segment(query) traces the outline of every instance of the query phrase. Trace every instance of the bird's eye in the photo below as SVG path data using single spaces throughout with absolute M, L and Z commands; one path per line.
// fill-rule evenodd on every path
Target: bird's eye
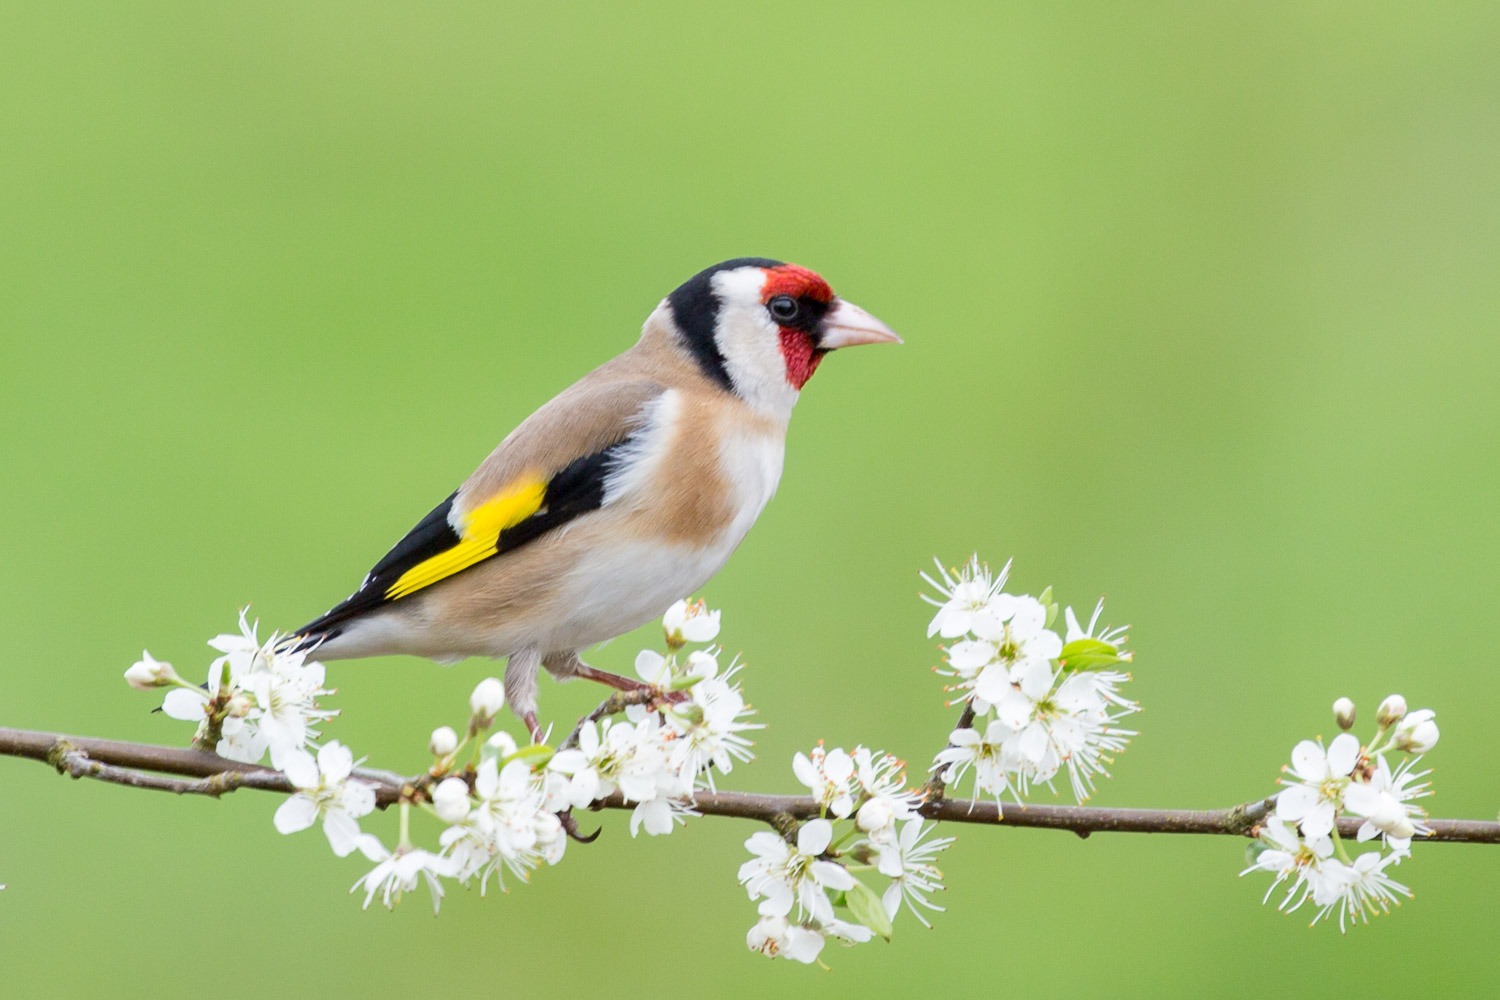
M 800 305 L 796 299 L 788 295 L 777 295 L 767 303 L 767 307 L 774 319 L 779 323 L 784 325 L 793 322 L 798 318 L 800 311 Z

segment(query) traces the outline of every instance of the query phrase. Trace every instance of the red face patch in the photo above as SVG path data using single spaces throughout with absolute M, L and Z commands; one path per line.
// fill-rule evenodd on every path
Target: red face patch
M 825 352 L 814 349 L 812 336 L 803 331 L 782 327 L 779 332 L 780 348 L 786 364 L 786 376 L 788 381 L 796 390 L 800 391 L 816 370 Z
M 762 303 L 768 303 L 777 296 L 789 296 L 795 299 L 808 300 L 826 304 L 833 299 L 832 289 L 822 277 L 808 269 L 792 263 L 767 269 L 762 291 Z M 799 392 L 813 375 L 825 352 L 816 349 L 812 335 L 806 330 L 783 325 L 779 327 L 779 344 L 786 366 L 786 379 Z
M 786 264 L 767 269 L 765 282 L 762 289 L 762 303 L 768 302 L 777 295 L 788 295 L 794 298 L 809 298 L 825 303 L 832 301 L 833 292 L 825 280 L 813 271 L 795 264 Z

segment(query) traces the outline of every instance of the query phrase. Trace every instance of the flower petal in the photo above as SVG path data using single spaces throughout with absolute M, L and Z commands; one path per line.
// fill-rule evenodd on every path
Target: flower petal
M 832 840 L 833 826 L 828 820 L 817 819 L 808 822 L 799 830 L 797 849 L 802 854 L 816 857 L 825 851 Z
M 1322 782 L 1328 775 L 1326 754 L 1320 745 L 1310 740 L 1303 740 L 1294 747 L 1291 757 L 1293 771 L 1298 777 L 1310 782 Z
M 304 830 L 313 825 L 318 815 L 318 808 L 311 798 L 298 794 L 289 798 L 280 805 L 273 818 L 274 825 L 279 832 L 288 834 Z
M 208 700 L 206 695 L 197 689 L 175 688 L 166 694 L 161 710 L 170 717 L 181 721 L 200 722 L 205 719 L 205 708 Z
M 343 858 L 356 850 L 361 833 L 358 823 L 347 813 L 342 810 L 331 810 L 324 817 L 323 830 L 335 855 Z
M 839 891 L 847 890 L 853 887 L 855 880 L 851 873 L 840 864 L 824 861 L 814 861 L 810 867 L 813 875 L 821 885 Z
M 331 741 L 319 750 L 317 757 L 318 768 L 330 784 L 337 784 L 347 779 L 352 772 L 353 766 L 353 756 L 349 748 L 337 741 Z
M 1319 795 L 1315 789 L 1302 785 L 1293 785 L 1286 788 L 1276 797 L 1276 815 L 1283 820 L 1294 823 L 1303 819 L 1319 802 Z
M 1360 745 L 1358 738 L 1349 733 L 1342 733 L 1333 740 L 1328 749 L 1327 760 L 1329 771 L 1333 776 L 1342 777 L 1351 773 L 1359 757 Z
M 310 789 L 316 788 L 320 785 L 319 768 L 312 755 L 303 750 L 298 749 L 290 751 L 283 757 L 281 769 L 292 784 L 299 788 Z

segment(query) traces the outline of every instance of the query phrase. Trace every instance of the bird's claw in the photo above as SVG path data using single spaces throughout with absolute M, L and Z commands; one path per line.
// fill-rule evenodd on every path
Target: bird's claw
M 579 832 L 578 823 L 571 809 L 564 812 L 556 814 L 566 835 L 571 839 L 577 842 L 586 844 L 593 843 L 602 834 L 602 826 L 591 834 L 585 836 Z

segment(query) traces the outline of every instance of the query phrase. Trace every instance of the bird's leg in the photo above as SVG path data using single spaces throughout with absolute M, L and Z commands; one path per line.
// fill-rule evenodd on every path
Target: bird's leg
M 527 647 L 514 653 L 509 657 L 504 674 L 504 684 L 507 702 L 514 713 L 523 720 L 534 743 L 540 741 L 541 729 L 536 712 L 537 700 L 537 673 L 542 661 L 540 651 L 534 647 Z
M 547 653 L 542 662 L 551 673 L 560 680 L 579 678 L 596 682 L 624 692 L 651 690 L 660 692 L 660 700 L 675 703 L 687 700 L 691 695 L 686 691 L 665 691 L 643 681 L 596 669 L 582 661 L 576 652 Z

